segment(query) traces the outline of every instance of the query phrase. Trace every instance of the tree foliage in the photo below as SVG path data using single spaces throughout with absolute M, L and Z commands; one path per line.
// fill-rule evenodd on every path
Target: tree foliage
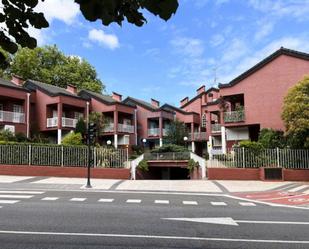
M 178 120 L 175 120 L 174 122 L 173 120 L 167 129 L 167 133 L 166 140 L 169 144 L 183 145 L 185 144 L 184 137 L 188 137 L 188 133 L 186 129 L 185 123 L 182 122 Z
M 101 20 L 102 24 L 107 26 L 112 23 L 122 24 L 125 19 L 129 22 L 137 26 L 143 26 L 147 21 L 144 15 L 144 9 L 164 20 L 168 20 L 176 11 L 178 7 L 178 0 L 76 0 L 74 1 L 80 5 L 80 9 L 85 18 L 91 22 Z M 50 25 L 45 18 L 43 13 L 38 13 L 33 10 L 39 2 L 39 0 L 29 0 L 25 1 L 17 0 L 2 0 L 3 9 L 0 12 L 0 22 L 1 26 L 0 33 L 0 46 L 6 51 L 13 54 L 18 50 L 18 45 L 32 49 L 36 47 L 37 43 L 36 39 L 30 36 L 27 29 L 30 27 L 37 29 L 46 28 Z M 1 66 L 7 66 L 4 55 L 0 50 L 0 62 Z
M 258 142 L 262 144 L 264 148 L 284 148 L 286 145 L 286 139 L 285 139 L 283 131 L 276 130 L 272 129 L 267 129 L 265 128 L 260 131 Z
M 62 87 L 66 87 L 68 83 L 73 85 L 80 89 L 87 89 L 96 92 L 101 92 L 104 88 L 102 82 L 97 77 L 96 69 L 88 63 L 85 59 L 81 59 L 75 56 L 65 56 L 55 45 L 53 46 L 38 47 L 34 49 L 20 48 L 13 58 L 11 60 L 11 65 L 5 72 L 7 79 L 12 74 L 18 75 L 25 79 L 31 79 L 40 81 Z
M 283 110 L 282 114 L 282 118 L 284 122 L 289 143 L 293 148 L 309 148 L 309 76 L 305 76 L 303 80 L 299 81 L 296 85 L 289 90 L 284 100 Z
M 63 138 L 62 143 L 64 145 L 80 145 L 84 144 L 82 142 L 82 135 L 79 133 L 78 133 L 73 132 L 69 133 Z

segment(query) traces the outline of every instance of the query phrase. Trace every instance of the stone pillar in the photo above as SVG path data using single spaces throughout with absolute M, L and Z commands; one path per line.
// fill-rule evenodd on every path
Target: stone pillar
M 193 140 L 191 143 L 192 152 L 195 153 L 195 142 Z
M 163 139 L 161 137 L 159 140 L 159 147 L 162 147 L 163 145 Z
M 209 156 L 210 161 L 212 158 L 212 146 L 213 148 L 212 143 L 212 136 L 209 136 L 209 139 L 207 143 L 207 149 Z
M 59 129 L 57 131 L 57 144 L 60 145 L 62 140 L 62 131 L 63 130 Z
M 62 103 L 58 103 L 57 106 L 57 117 L 58 121 L 57 119 L 58 124 L 57 139 L 57 143 L 60 144 L 61 144 L 62 138 L 62 117 L 63 107 Z
M 222 126 L 221 129 L 221 133 L 222 149 L 222 153 L 225 154 L 227 153 L 226 142 L 226 130 L 224 126 Z
M 118 147 L 118 135 L 116 134 L 114 134 L 114 146 L 116 150 Z

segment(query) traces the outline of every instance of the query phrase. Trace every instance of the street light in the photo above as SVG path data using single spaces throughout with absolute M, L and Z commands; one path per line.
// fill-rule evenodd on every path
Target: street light
M 111 140 L 107 140 L 107 144 L 109 147 L 112 143 Z
M 185 147 L 187 150 L 187 145 L 188 137 L 186 135 L 183 139 L 185 143 Z

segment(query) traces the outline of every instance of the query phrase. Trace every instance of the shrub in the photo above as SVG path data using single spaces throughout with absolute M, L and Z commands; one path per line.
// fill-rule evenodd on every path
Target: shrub
M 140 161 L 140 163 L 138 164 L 138 168 L 142 171 L 146 172 L 149 171 L 148 164 L 149 163 L 145 160 L 144 160 Z
M 188 149 L 183 146 L 181 146 L 173 144 L 166 144 L 168 145 L 163 145 L 163 146 L 152 150 L 151 152 L 155 153 L 172 152 L 186 152 L 187 150 Z
M 0 141 L 16 141 L 16 138 L 12 132 L 6 129 L 5 129 L 1 131 L 0 132 Z
M 16 133 L 15 138 L 17 142 L 27 142 L 28 140 L 27 136 L 23 133 Z
M 144 153 L 144 148 L 142 146 L 138 145 L 132 145 L 132 148 L 131 146 L 133 153 L 133 154 L 140 155 Z
M 194 171 L 194 169 L 199 167 L 199 163 L 194 161 L 193 159 L 190 159 L 188 162 L 187 168 L 190 174 L 191 173 Z
M 82 134 L 83 137 L 86 133 L 86 129 L 87 131 L 85 120 L 84 122 L 83 118 L 80 118 L 76 124 L 75 133 L 79 133 Z
M 62 142 L 63 145 L 82 145 L 82 135 L 79 133 L 73 133 L 75 132 L 67 134 L 63 139 Z
M 262 150 L 264 147 L 262 146 L 264 145 L 259 142 L 251 141 L 242 141 L 239 143 L 239 147 L 243 147 L 243 148 L 251 150 L 258 151 Z
M 281 148 L 285 147 L 286 143 L 286 139 L 285 139 L 283 131 L 276 130 L 270 129 L 262 129 L 260 132 L 258 141 L 262 144 L 264 148 L 277 148 L 277 147 Z

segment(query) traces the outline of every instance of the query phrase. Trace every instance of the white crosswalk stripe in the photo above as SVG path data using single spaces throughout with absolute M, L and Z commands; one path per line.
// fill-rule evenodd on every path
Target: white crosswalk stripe
M 46 192 L 38 191 L 8 191 L 0 190 L 0 194 L 28 194 L 32 195 L 39 194 L 43 194 Z
M 297 187 L 296 187 L 289 190 L 287 191 L 290 192 L 296 192 L 300 191 L 300 190 L 305 188 L 309 186 L 307 185 L 302 185 Z
M 169 200 L 155 200 L 155 204 L 169 204 Z
M 130 203 L 141 203 L 141 200 L 139 199 L 129 199 L 125 202 Z
M 196 201 L 183 201 L 182 203 L 185 205 L 198 205 L 198 202 Z
M 256 206 L 256 204 L 251 202 L 239 202 L 239 205 L 244 206 Z
M 60 199 L 57 197 L 45 197 L 40 200 L 49 201 L 54 201 Z
M 14 204 L 19 202 L 19 200 L 0 200 L 0 204 Z
M 216 206 L 225 206 L 228 205 L 224 202 L 211 202 L 211 205 Z
M 33 195 L 10 195 L 0 194 L 0 198 L 12 198 L 17 199 L 15 198 L 22 199 L 28 199 L 33 197 Z
M 99 199 L 98 202 L 109 203 L 113 202 L 115 200 L 113 199 L 107 199 L 101 198 L 103 199 Z
M 70 201 L 78 202 L 82 202 L 86 200 L 86 198 L 71 198 Z

